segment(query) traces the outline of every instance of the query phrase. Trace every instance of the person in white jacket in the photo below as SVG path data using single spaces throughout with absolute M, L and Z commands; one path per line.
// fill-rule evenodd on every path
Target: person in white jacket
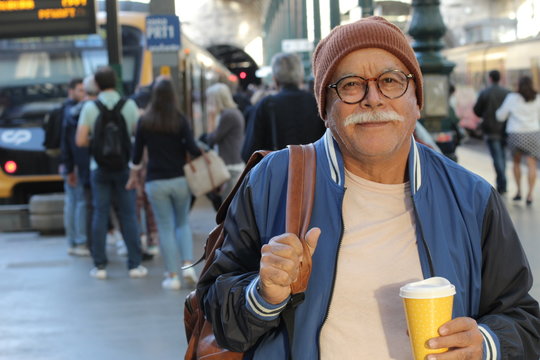
M 536 180 L 536 174 L 537 160 L 540 160 L 540 97 L 534 89 L 532 84 L 532 80 L 529 76 L 524 76 L 519 79 L 517 92 L 508 94 L 501 106 L 496 112 L 497 119 L 502 122 L 508 119 L 506 130 L 508 135 L 507 142 L 513 153 L 513 170 L 517 188 L 517 192 L 513 200 L 518 201 L 522 199 L 521 194 L 521 160 L 524 155 L 527 159 L 528 175 L 528 190 L 526 200 L 527 206 L 532 205 L 534 187 Z

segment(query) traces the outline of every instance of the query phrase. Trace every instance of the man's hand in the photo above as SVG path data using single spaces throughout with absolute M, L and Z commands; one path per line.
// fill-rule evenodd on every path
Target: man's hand
M 130 175 L 127 182 L 125 186 L 125 189 L 128 190 L 137 189 L 139 186 L 138 175 L 138 171 L 134 169 L 131 169 L 130 171 Z
M 430 339 L 427 344 L 431 349 L 446 348 L 450 348 L 447 352 L 439 354 L 431 354 L 427 356 L 427 360 L 449 360 L 453 359 L 460 360 L 481 360 L 483 353 L 483 337 L 475 320 L 467 317 L 461 317 L 452 320 L 446 323 L 439 328 L 440 337 Z
M 75 172 L 72 172 L 67 174 L 67 182 L 71 187 L 75 187 L 77 184 L 77 176 Z
M 272 304 L 278 304 L 284 301 L 291 293 L 291 284 L 298 278 L 300 264 L 302 260 L 303 252 L 301 241 L 296 235 L 290 233 L 286 233 L 272 238 L 269 243 L 264 245 L 261 250 L 262 255 L 260 263 L 260 294 L 266 301 Z M 310 256 L 312 256 L 316 248 L 319 236 L 321 232 L 319 228 L 312 228 L 306 235 L 306 242 L 310 251 Z

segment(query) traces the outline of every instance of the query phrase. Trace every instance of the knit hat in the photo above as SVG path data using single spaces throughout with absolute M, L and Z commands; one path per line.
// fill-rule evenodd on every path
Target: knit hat
M 371 16 L 346 25 L 335 27 L 328 36 L 320 41 L 313 55 L 314 89 L 320 115 L 324 120 L 326 116 L 326 91 L 333 73 L 341 60 L 347 55 L 355 50 L 367 48 L 378 48 L 388 51 L 399 59 L 414 76 L 416 91 L 417 103 L 421 109 L 423 105 L 423 95 L 422 74 L 414 52 L 403 32 L 396 26 L 385 19 L 377 16 Z

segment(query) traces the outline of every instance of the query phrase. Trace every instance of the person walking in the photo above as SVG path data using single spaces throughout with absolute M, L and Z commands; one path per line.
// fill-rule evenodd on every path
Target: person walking
M 509 90 L 499 85 L 500 77 L 500 72 L 497 70 L 492 70 L 488 73 L 490 85 L 480 93 L 476 102 L 473 108 L 474 113 L 478 116 L 482 118 L 481 128 L 492 158 L 496 174 L 496 179 L 497 191 L 501 194 L 505 194 L 507 190 L 506 166 L 505 143 L 505 131 L 506 123 L 498 121 L 496 117 L 495 112 L 501 105 L 509 92 Z
M 105 144 L 108 136 L 114 143 L 108 143 L 107 148 L 116 150 L 115 144 L 121 144 L 121 165 L 118 169 L 105 164 L 102 159 L 98 165 L 97 157 L 105 155 L 96 151 L 103 151 L 106 146 L 91 147 L 91 181 L 94 209 L 92 228 L 93 234 L 92 255 L 95 267 L 89 272 L 91 276 L 98 279 L 106 279 L 108 275 L 106 269 L 108 262 L 106 251 L 106 236 L 108 228 L 109 217 L 112 201 L 116 202 L 122 235 L 128 251 L 128 258 L 127 263 L 129 276 L 133 278 L 141 278 L 147 276 L 147 269 L 140 264 L 142 255 L 135 208 L 135 191 L 124 189 L 129 176 L 128 160 L 131 154 L 131 145 L 129 136 L 134 130 L 139 117 L 137 106 L 133 100 L 127 99 L 116 112 L 117 105 L 124 100 L 116 90 L 116 74 L 111 67 L 100 67 L 93 76 L 100 91 L 97 100 L 86 102 L 82 108 L 76 135 L 76 144 L 81 147 L 89 146 L 91 136 L 93 145 L 97 143 Z M 125 126 L 124 131 L 120 128 L 113 128 L 114 131 L 103 131 L 114 122 Z M 108 108 L 114 115 L 115 119 L 105 119 L 105 112 Z M 98 118 L 104 129 L 97 129 Z M 118 133 L 125 133 L 120 138 L 112 137 Z
M 247 162 L 252 153 L 257 150 L 272 150 L 281 149 L 290 144 L 306 144 L 317 140 L 324 132 L 325 128 L 317 113 L 317 106 L 314 96 L 307 91 L 300 89 L 304 76 L 304 69 L 301 59 L 294 53 L 277 53 L 272 59 L 271 65 L 274 82 L 279 90 L 277 94 L 264 97 L 251 112 L 251 116 L 247 123 L 246 135 L 242 149 L 242 159 Z
M 209 115 L 210 122 L 209 127 L 211 130 L 208 134 L 204 134 L 200 139 L 210 147 L 216 146 L 218 154 L 224 161 L 231 175 L 230 180 L 224 184 L 219 194 L 222 199 L 228 195 L 237 181 L 244 168 L 245 164 L 241 157 L 241 149 L 244 139 L 244 117 L 234 101 L 230 90 L 228 86 L 222 83 L 218 83 L 211 86 L 206 90 L 207 102 L 209 109 L 210 117 Z
M 522 199 L 521 174 L 521 160 L 525 156 L 528 170 L 528 189 L 526 199 L 526 205 L 532 205 L 533 199 L 534 187 L 536 180 L 537 161 L 540 160 L 540 97 L 533 87 L 532 80 L 529 76 L 524 76 L 519 79 L 517 92 L 508 94 L 501 106 L 496 112 L 496 117 L 500 123 L 507 121 L 506 131 L 508 135 L 508 144 L 512 151 L 513 157 L 513 171 L 515 180 L 517 187 L 517 193 L 512 200 L 518 201 Z
M 314 86 L 319 112 L 328 130 L 314 145 L 317 159 L 313 210 L 304 246 L 296 235 L 285 232 L 286 203 L 289 151 L 285 149 L 267 155 L 248 173 L 230 206 L 224 224 L 226 233 L 223 244 L 197 286 L 205 318 L 212 324 L 217 343 L 222 347 L 245 354 L 245 359 L 412 359 L 404 311 L 398 289 L 409 282 L 436 276 L 444 277 L 454 284 L 457 292 L 453 299 L 453 318 L 439 327 L 438 334 L 425 343 L 426 347 L 444 352 L 427 356 L 429 360 L 467 359 L 472 360 L 516 359 L 537 360 L 540 355 L 540 312 L 537 301 L 529 294 L 533 283 L 531 271 L 517 234 L 500 195 L 488 182 L 440 154 L 415 142 L 412 135 L 423 106 L 423 75 L 409 40 L 398 27 L 381 17 L 374 16 L 336 27 L 318 43 L 313 55 Z M 291 286 L 299 275 L 302 262 L 310 264 L 307 255 L 312 257 L 311 272 L 305 293 L 292 297 Z M 281 314 L 294 304 L 294 327 L 290 333 Z
M 187 120 L 180 112 L 178 100 L 171 81 L 167 79 L 157 81 L 153 88 L 149 105 L 141 118 L 137 127 L 130 176 L 126 188 L 133 189 L 137 186 L 138 173 L 142 168 L 143 151 L 146 146 L 148 153 L 148 159 L 145 189 L 154 213 L 160 241 L 161 253 L 164 259 L 166 272 L 165 278 L 162 283 L 163 289 L 178 290 L 182 287 L 178 276 L 181 258 L 184 266 L 191 265 L 193 261 L 193 240 L 188 218 L 191 196 L 183 170 L 187 153 L 197 157 L 202 153 L 197 146 Z M 183 271 L 184 284 L 193 286 L 198 279 L 193 268 L 188 268 Z

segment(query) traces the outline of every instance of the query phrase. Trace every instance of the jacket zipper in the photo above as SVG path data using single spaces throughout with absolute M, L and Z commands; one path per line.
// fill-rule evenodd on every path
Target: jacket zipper
M 318 330 L 318 334 L 317 338 L 318 342 L 317 347 L 318 345 L 318 359 L 321 360 L 320 353 L 320 337 L 322 329 L 329 316 L 329 312 L 333 296 L 337 272 L 338 260 L 344 232 L 345 228 L 343 217 L 341 213 L 341 232 L 338 245 L 337 252 L 336 252 L 334 268 L 332 284 L 331 291 L 328 304 L 323 322 Z M 346 189 L 345 187 L 343 197 L 344 197 Z

